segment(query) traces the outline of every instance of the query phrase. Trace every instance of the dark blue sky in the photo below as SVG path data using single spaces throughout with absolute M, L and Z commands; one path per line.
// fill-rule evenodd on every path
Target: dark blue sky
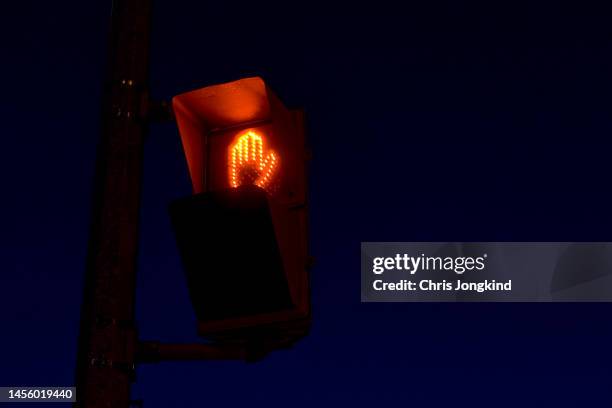
M 261 74 L 288 105 L 306 108 L 313 156 L 311 167 L 311 243 L 317 263 L 312 275 L 314 320 L 311 335 L 288 351 L 277 352 L 261 363 L 214 362 L 168 363 L 139 367 L 133 394 L 149 407 L 354 405 L 435 407 L 458 406 L 606 406 L 612 377 L 612 306 L 604 304 L 360 304 L 359 243 L 363 241 L 462 240 L 612 240 L 611 148 L 612 120 L 612 32 L 609 11 L 582 3 L 544 2 L 427 3 L 422 5 L 294 3 L 271 5 L 254 2 L 156 0 L 151 65 L 152 96 L 163 99 L 201 86 Z M 95 153 L 110 1 L 21 1 L 3 5 L 0 14 L 1 71 L 2 75 L 0 172 L 3 184 L 0 223 L 0 385 L 72 385 Z M 190 193 L 190 183 L 175 125 L 153 125 L 146 148 L 138 285 L 137 318 L 143 339 L 195 341 L 195 323 L 166 211 L 167 202 Z

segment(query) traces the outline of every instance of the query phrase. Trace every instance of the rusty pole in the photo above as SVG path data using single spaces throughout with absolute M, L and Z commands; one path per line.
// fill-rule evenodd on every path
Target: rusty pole
M 137 339 L 134 317 L 134 306 L 139 209 L 144 140 L 147 132 L 148 76 L 148 63 L 151 9 L 151 0 L 113 0 L 107 73 L 102 110 L 102 133 L 98 149 L 88 253 L 86 268 L 76 373 L 77 407 L 127 408 L 130 404 L 130 385 L 133 380 Z

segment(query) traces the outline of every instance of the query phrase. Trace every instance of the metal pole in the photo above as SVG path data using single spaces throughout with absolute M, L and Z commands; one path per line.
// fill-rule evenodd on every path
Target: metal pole
M 92 214 L 81 321 L 76 375 L 77 407 L 127 408 L 130 403 L 130 385 L 133 380 L 137 337 L 134 322 L 134 304 L 139 208 L 144 139 L 147 132 L 146 114 L 148 97 L 147 88 L 151 0 L 115 0 L 113 3 L 109 44 L 109 63 L 103 103 L 102 130 L 97 159 Z

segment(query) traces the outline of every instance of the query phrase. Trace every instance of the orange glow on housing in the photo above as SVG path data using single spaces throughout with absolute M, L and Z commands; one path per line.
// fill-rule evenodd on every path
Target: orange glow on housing
M 279 167 L 279 159 L 276 153 L 272 150 L 265 150 L 263 137 L 251 129 L 236 138 L 235 142 L 229 147 L 229 178 L 230 186 L 235 188 L 244 184 L 253 184 L 266 190 L 269 191 L 273 179 Z

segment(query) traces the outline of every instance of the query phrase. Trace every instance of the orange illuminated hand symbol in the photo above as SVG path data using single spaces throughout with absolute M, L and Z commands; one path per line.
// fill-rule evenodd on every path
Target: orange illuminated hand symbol
M 229 149 L 229 170 L 230 186 L 235 187 L 246 184 L 252 184 L 267 190 L 271 182 L 279 167 L 279 159 L 273 150 L 264 151 L 264 141 L 262 137 L 253 131 L 248 131 L 236 139 Z

